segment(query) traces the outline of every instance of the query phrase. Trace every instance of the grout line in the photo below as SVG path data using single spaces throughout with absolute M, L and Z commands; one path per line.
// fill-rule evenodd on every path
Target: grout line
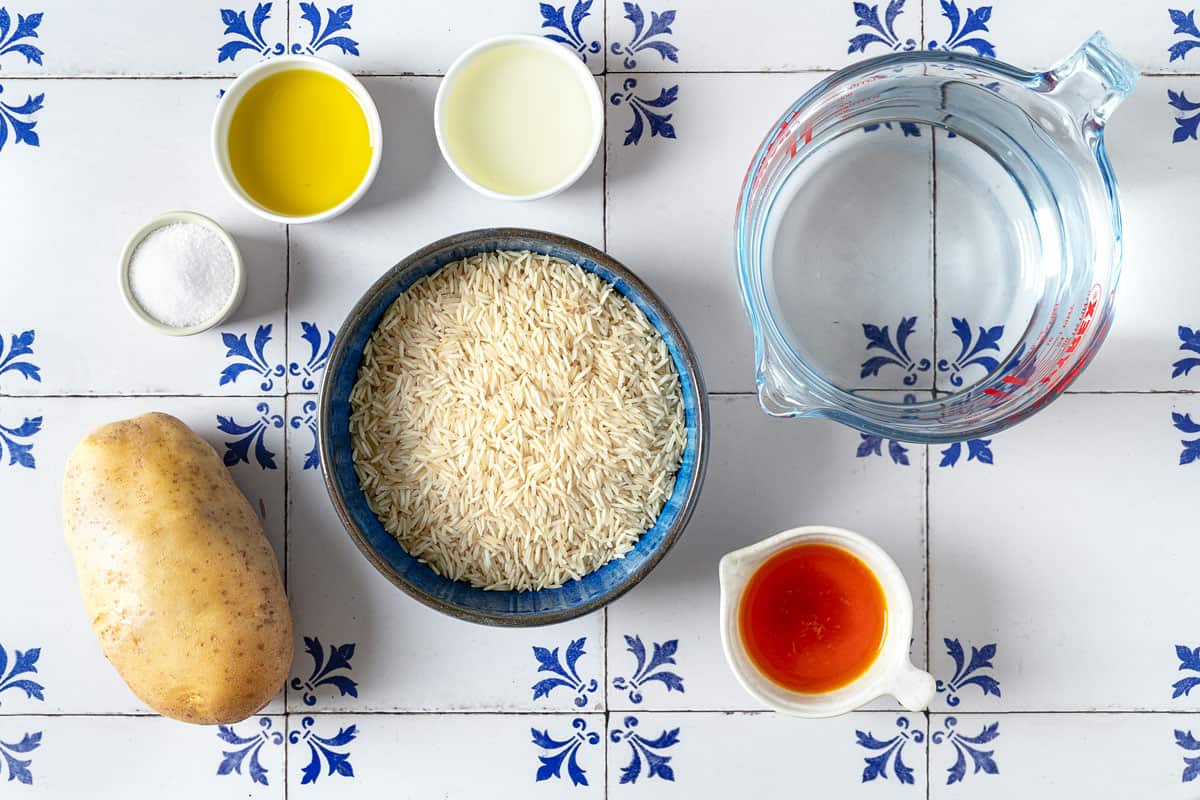
M 932 372 L 932 390 L 936 392 L 938 388 L 936 364 L 939 356 L 939 320 L 938 275 L 939 268 L 938 255 L 938 199 L 936 127 L 930 125 L 931 151 L 931 234 L 932 264 L 931 268 L 932 288 L 932 312 L 933 360 L 935 368 Z
M 129 399 L 152 400 L 187 399 L 213 399 L 232 400 L 243 399 L 266 400 L 283 400 L 290 397 L 305 398 L 317 398 L 320 393 L 316 391 L 289 392 L 276 394 L 185 394 L 177 393 L 163 394 L 141 393 L 113 394 L 98 393 L 94 394 L 70 393 L 30 394 L 7 394 L 0 391 L 0 398 L 30 401 L 72 399 Z M 1071 396 L 1176 396 L 1187 397 L 1200 395 L 1200 388 L 1177 388 L 1179 389 L 1115 390 L 1067 390 L 1061 394 Z M 707 391 L 707 397 L 756 397 L 756 391 Z M 863 387 L 852 391 L 869 391 L 879 393 L 912 393 L 914 389 L 892 389 L 872 387 Z M 939 390 L 928 390 L 922 389 L 918 391 L 931 391 L 937 394 L 945 394 Z
M 602 767 L 604 771 L 603 775 L 604 795 L 605 800 L 609 798 L 609 753 L 611 740 L 609 737 L 609 732 L 611 728 L 611 712 L 606 711 L 604 721 L 603 737 L 602 741 L 603 747 L 603 762 Z
M 283 777 L 283 791 L 284 797 L 287 797 L 289 789 L 288 784 L 288 754 L 290 742 L 290 716 L 285 713 L 283 721 L 283 729 L 284 739 L 282 743 L 283 757 L 282 769 Z M 285 698 L 287 684 L 285 682 Z M 285 700 L 285 709 L 286 707 L 286 698 Z
M 47 399 L 145 399 L 149 400 L 168 399 L 228 399 L 283 400 L 288 394 L 207 394 L 199 393 L 193 394 L 171 393 L 164 394 L 142 393 L 128 393 L 124 394 L 104 393 L 87 393 L 31 394 L 27 395 L 15 394 L 8 394 L 0 392 L 0 398 L 32 400 Z
M 925 468 L 924 487 L 924 564 L 925 644 L 925 671 L 930 672 L 932 664 L 931 651 L 931 611 L 932 607 L 931 588 L 932 581 L 931 577 L 930 538 L 931 534 L 930 515 L 931 450 L 929 445 L 924 445 Z M 926 795 L 928 800 L 931 783 L 930 778 L 932 766 L 932 747 L 928 745 L 928 738 L 931 733 L 932 724 L 931 711 L 927 708 L 921 712 L 926 724 L 926 738 L 927 744 L 925 748 L 926 768 Z
M 551 717 L 606 716 L 606 725 L 611 714 L 664 715 L 774 716 L 777 712 L 764 708 L 742 709 L 670 709 L 659 708 L 618 711 L 544 710 L 447 710 L 425 711 L 353 711 L 337 710 L 319 711 L 310 709 L 286 712 L 256 713 L 247 719 L 266 717 L 285 718 L 310 716 L 317 717 L 424 717 L 443 716 L 466 717 Z M 1017 710 L 984 710 L 962 711 L 952 710 L 927 710 L 921 713 L 931 720 L 935 717 L 1092 716 L 1098 715 L 1119 716 L 1147 715 L 1196 717 L 1200 712 L 1195 709 L 1163 709 Z M 0 714 L 0 720 L 26 718 L 49 719 L 76 719 L 99 718 L 152 720 L 166 718 L 152 713 L 104 712 L 54 713 L 29 713 Z M 857 709 L 847 713 L 851 715 L 889 715 L 906 713 L 902 708 Z
M 602 215 L 602 249 L 607 253 L 608 247 L 609 212 L 608 205 L 609 195 L 608 178 L 609 172 L 608 143 L 608 126 L 609 104 L 605 101 L 608 95 L 609 85 L 607 75 L 603 79 L 604 91 L 602 102 L 604 108 L 603 119 L 604 129 L 602 133 Z
M 285 596 L 289 594 L 288 574 L 289 560 L 290 502 L 290 484 L 288 464 L 289 456 L 289 427 L 288 420 L 289 404 L 286 392 L 290 376 L 287 368 L 290 362 L 288 349 L 290 334 L 289 326 L 291 250 L 290 243 L 290 224 L 284 224 L 285 241 L 285 276 L 283 318 L 284 365 L 285 373 L 283 377 L 285 392 L 283 412 L 284 416 L 283 437 L 284 441 L 282 462 L 283 476 L 283 577 Z M 288 683 L 285 679 L 284 690 L 285 710 L 290 699 Z M 290 36 L 290 0 L 287 5 L 289 38 Z
M 833 73 L 860 62 L 856 61 L 840 66 L 821 65 L 787 69 L 764 69 L 760 68 L 730 69 L 666 69 L 644 70 L 603 69 L 594 76 L 691 75 L 707 76 L 730 75 L 752 75 L 757 76 L 780 75 L 827 74 Z M 89 81 L 94 80 L 228 80 L 238 77 L 240 72 L 224 73 L 152 73 L 130 74 L 111 73 L 93 74 L 82 73 L 42 74 L 0 74 L 7 80 L 36 81 L 81 80 Z M 359 71 L 350 70 L 358 78 L 402 78 L 406 77 L 427 78 L 443 78 L 446 73 L 398 71 L 391 72 Z M 1141 71 L 1140 76 L 1144 78 L 1200 78 L 1200 72 Z
M 608 238 L 609 216 L 608 208 L 609 190 L 608 186 L 609 158 L 608 122 L 610 105 L 607 101 L 609 88 L 607 63 L 609 48 L 608 13 L 607 0 L 602 1 L 603 24 L 602 33 L 601 69 L 603 92 L 601 100 L 603 108 L 602 120 L 603 128 L 601 145 L 602 151 L 602 249 L 608 253 Z M 604 800 L 608 800 L 610 788 L 609 773 L 609 762 L 611 715 L 608 698 L 610 649 L 609 644 L 609 606 L 603 607 L 603 640 L 604 660 L 602 674 L 604 683 L 601 687 L 604 711 L 601 746 L 603 751 L 601 780 Z
M 924 481 L 924 524 L 923 528 L 924 560 L 925 643 L 926 671 L 931 670 L 932 565 L 931 554 L 931 450 L 928 444 L 924 447 L 925 470 Z M 933 361 L 936 368 L 938 354 L 938 309 L 937 190 L 937 129 L 930 125 L 930 193 L 931 205 L 930 228 L 931 266 Z M 925 786 L 926 800 L 930 800 L 932 789 L 932 743 L 929 738 L 932 734 L 932 719 L 930 710 L 926 708 L 922 713 L 925 721 L 926 735 L 925 759 L 926 763 Z M 919 31 L 921 45 L 925 40 L 926 0 L 922 0 Z M 937 396 L 937 368 L 932 371 L 931 384 L 935 400 Z

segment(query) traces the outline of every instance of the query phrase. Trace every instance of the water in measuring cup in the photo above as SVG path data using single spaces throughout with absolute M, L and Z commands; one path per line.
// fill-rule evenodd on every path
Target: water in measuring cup
M 1048 281 L 1058 275 L 1062 263 L 1060 217 L 1044 208 L 1049 201 L 1044 185 L 1038 186 L 1032 161 L 1013 170 L 1011 144 L 995 141 L 996 134 L 973 130 L 969 122 L 956 131 L 921 123 L 893 123 L 870 130 L 851 128 L 798 161 L 775 199 L 765 234 L 764 282 L 771 313 L 798 357 L 834 386 L 849 391 L 883 390 L 875 398 L 898 403 L 966 390 L 1006 363 L 1025 334 Z

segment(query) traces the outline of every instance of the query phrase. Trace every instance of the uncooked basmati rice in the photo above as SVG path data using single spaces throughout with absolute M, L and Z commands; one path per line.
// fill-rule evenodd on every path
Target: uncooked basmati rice
M 477 255 L 446 266 L 415 283 L 390 306 L 369 339 L 351 397 L 350 427 L 356 472 L 371 509 L 407 551 L 444 576 L 487 589 L 521 591 L 557 587 L 626 554 L 652 525 L 672 492 L 686 438 L 679 378 L 664 341 L 642 312 L 605 280 L 565 261 L 527 252 L 503 251 Z

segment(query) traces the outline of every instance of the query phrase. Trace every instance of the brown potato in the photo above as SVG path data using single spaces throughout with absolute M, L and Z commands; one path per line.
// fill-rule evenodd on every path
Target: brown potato
M 201 725 L 240 721 L 262 708 L 282 688 L 292 659 L 292 621 L 276 558 L 260 522 L 213 448 L 176 418 L 159 412 L 105 425 L 89 434 L 72 452 L 67 462 L 63 499 L 65 535 L 75 563 L 87 613 L 104 652 L 137 697 L 162 715 Z

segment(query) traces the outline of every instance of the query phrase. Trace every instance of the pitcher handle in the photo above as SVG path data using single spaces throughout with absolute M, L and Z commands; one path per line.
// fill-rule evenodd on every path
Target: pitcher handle
M 1139 71 L 1132 63 L 1114 51 L 1104 34 L 1097 31 L 1071 55 L 1042 75 L 1051 94 L 1077 122 L 1079 128 L 1085 132 L 1102 128 L 1113 111 L 1133 89 L 1139 76 Z
M 906 660 L 897 672 L 888 691 L 906 710 L 914 712 L 925 710 L 933 699 L 936 691 L 936 683 L 932 676 L 928 673 L 915 667 L 912 663 Z

